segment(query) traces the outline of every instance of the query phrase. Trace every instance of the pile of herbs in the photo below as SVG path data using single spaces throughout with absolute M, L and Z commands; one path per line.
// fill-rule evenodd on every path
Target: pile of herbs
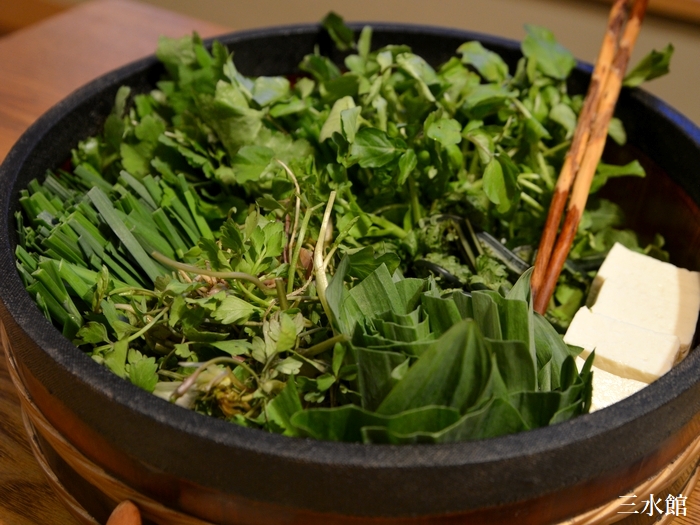
M 372 29 L 366 26 L 357 38 L 333 13 L 323 23 L 340 49 L 348 52 L 344 71 L 318 52 L 303 58 L 300 78 L 243 76 L 218 41 L 208 50 L 197 36 L 160 41 L 157 54 L 169 73 L 151 93 L 134 93 L 122 86 L 101 135 L 82 141 L 72 153 L 72 170 L 53 170 L 21 192 L 16 265 L 29 292 L 47 317 L 92 358 L 143 389 L 187 407 L 243 425 L 295 436 L 379 443 L 440 442 L 488 437 L 547 425 L 588 411 L 591 392 L 590 359 L 580 373 L 574 363 L 576 353 L 529 303 L 529 271 L 515 270 L 475 232 L 488 233 L 529 263 L 539 237 L 549 199 L 583 100 L 567 93 L 566 80 L 576 61 L 545 29 L 529 27 L 515 72 L 478 42 L 466 42 L 448 62 L 435 69 L 403 44 L 371 50 Z M 616 240 L 640 250 L 635 233 L 617 229 L 623 219 L 618 206 L 604 199 L 592 199 L 572 253 L 572 261 L 601 258 Z M 574 267 L 563 276 L 548 315 L 564 327 L 582 301 L 591 275 Z M 671 48 L 647 58 L 629 77 L 633 83 L 656 75 L 667 66 Z M 637 161 L 625 166 L 599 165 L 593 192 L 613 176 L 645 174 Z M 618 143 L 626 140 L 621 122 L 614 120 L 610 134 Z M 417 261 L 445 270 L 421 278 Z M 645 250 L 659 252 L 660 241 Z

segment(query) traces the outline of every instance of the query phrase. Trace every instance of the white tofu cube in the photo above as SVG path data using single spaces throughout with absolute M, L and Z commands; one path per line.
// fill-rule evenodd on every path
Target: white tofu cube
M 685 356 L 692 342 L 700 310 L 700 273 L 692 272 L 632 251 L 616 243 L 605 260 L 593 282 L 589 302 L 592 312 L 610 317 L 650 330 L 666 334 L 675 334 L 680 340 L 681 349 L 679 359 Z
M 595 363 L 596 367 L 624 378 L 650 383 L 669 371 L 678 357 L 680 348 L 680 342 L 677 336 L 655 332 L 616 319 L 592 312 L 584 306 L 577 313 L 571 323 L 563 340 L 568 344 L 584 348 L 581 357 L 586 358 L 594 349 L 596 353 Z
M 592 398 L 590 412 L 602 409 L 630 396 L 640 390 L 648 384 L 633 379 L 623 378 L 607 372 L 595 366 L 597 359 L 596 359 L 592 368 L 593 375 L 592 388 Z M 579 357 L 575 360 L 580 371 L 585 361 Z

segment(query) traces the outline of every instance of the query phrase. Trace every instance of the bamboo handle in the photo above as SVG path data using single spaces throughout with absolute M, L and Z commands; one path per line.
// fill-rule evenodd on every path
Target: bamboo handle
M 545 225 L 538 249 L 531 284 L 533 295 L 537 297 L 545 279 L 546 272 L 555 242 L 557 233 L 570 190 L 586 149 L 591 127 L 603 92 L 601 88 L 605 85 L 618 46 L 618 42 L 627 16 L 627 0 L 616 0 L 611 9 L 606 30 L 598 57 L 593 71 L 585 100 L 580 113 L 570 148 L 567 154 L 554 191 Z
M 629 60 L 640 30 L 649 0 L 635 0 L 630 17 L 624 31 L 607 79 L 595 118 L 592 125 L 588 144 L 575 180 L 566 218 L 547 267 L 544 281 L 535 298 L 534 309 L 541 314 L 545 312 L 571 247 L 584 209 L 586 204 L 592 181 L 606 142 L 609 123 L 613 115 Z

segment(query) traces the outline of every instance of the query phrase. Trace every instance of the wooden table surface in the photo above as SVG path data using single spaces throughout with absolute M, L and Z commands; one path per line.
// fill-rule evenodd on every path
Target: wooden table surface
M 22 132 L 40 115 L 75 89 L 103 73 L 153 52 L 159 35 L 180 36 L 195 30 L 205 37 L 225 32 L 225 28 L 127 0 L 93 0 L 27 28 L 0 38 L 0 160 L 4 157 Z M 0 525 L 76 525 L 75 521 L 63 507 L 51 490 L 32 454 L 22 425 L 17 396 L 8 375 L 4 358 L 0 362 Z M 675 519 L 674 525 L 700 525 L 700 486 L 692 494 L 687 506 L 687 516 Z

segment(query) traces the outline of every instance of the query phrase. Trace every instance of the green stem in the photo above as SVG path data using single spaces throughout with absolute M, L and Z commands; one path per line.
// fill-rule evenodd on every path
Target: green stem
M 156 251 L 150 253 L 153 258 L 166 265 L 173 268 L 196 274 L 208 276 L 221 279 L 242 280 L 250 282 L 256 286 L 267 295 L 276 295 L 276 289 L 265 285 L 261 280 L 250 274 L 242 272 L 220 272 L 203 269 L 195 266 L 175 261 Z
M 373 224 L 380 227 L 384 229 L 381 235 L 392 235 L 400 239 L 407 237 L 407 232 L 397 225 L 390 221 L 382 217 L 380 217 L 374 214 L 367 214 Z
M 421 219 L 421 214 L 419 201 L 418 196 L 416 189 L 416 182 L 413 175 L 409 175 L 408 180 L 409 189 L 410 195 L 411 207 L 413 222 L 413 226 L 416 227 Z
M 323 206 L 323 202 L 311 208 L 308 208 L 303 218 L 299 233 L 298 240 L 291 259 L 287 286 L 287 294 L 293 293 L 295 276 L 299 256 L 306 233 L 310 219 L 314 211 Z
M 539 212 L 543 212 L 544 208 L 535 200 L 527 194 L 523 192 L 522 191 L 521 196 L 521 197 L 525 203 L 529 205 L 531 207 Z
M 540 187 L 526 179 L 518 177 L 518 181 L 520 185 L 533 191 L 536 193 L 541 194 L 543 193 L 543 191 Z
M 550 190 L 554 188 L 554 182 L 550 174 L 548 169 L 542 152 L 538 152 L 536 156 L 537 156 L 537 160 L 541 173 L 543 179 Z
M 349 341 L 349 337 L 345 334 L 341 334 L 328 339 L 323 341 L 313 346 L 303 350 L 300 350 L 298 353 L 304 357 L 309 358 L 313 357 L 320 354 L 333 347 L 337 343 L 341 343 Z
M 275 159 L 277 163 L 281 165 L 291 179 L 294 184 L 296 192 L 294 221 L 288 245 L 289 253 L 293 252 L 295 237 L 298 225 L 301 205 L 301 191 L 296 177 L 290 168 L 284 162 L 279 159 Z
M 251 301 L 256 303 L 266 308 L 267 308 L 271 305 L 268 302 L 252 293 L 250 290 L 239 281 L 236 281 L 236 285 L 239 291 L 247 298 Z M 276 288 L 275 293 L 276 295 Z
M 157 315 L 153 318 L 153 320 L 146 325 L 140 330 L 128 338 L 126 342 L 131 342 L 139 338 L 143 335 L 164 315 L 166 311 L 168 311 L 169 307 L 166 307 Z
M 328 286 L 328 281 L 326 273 L 326 267 L 324 264 L 324 255 L 325 241 L 328 230 L 334 200 L 337 192 L 333 191 L 330 194 L 323 217 L 316 246 L 314 252 L 314 272 L 316 283 L 317 292 L 323 308 L 328 318 L 332 320 L 332 313 L 326 299 L 326 290 Z
M 328 254 L 324 260 L 324 267 L 328 267 L 329 263 L 340 244 L 347 236 L 353 227 L 360 217 L 359 216 L 352 219 L 344 229 L 339 233 L 330 249 Z
M 289 305 L 284 287 L 284 283 L 282 278 L 276 278 L 275 281 L 277 295 L 281 310 L 287 310 L 289 307 Z
M 567 148 L 571 145 L 571 141 L 565 141 L 549 149 L 545 148 L 542 152 L 545 157 L 550 156 L 554 154 L 563 149 Z

